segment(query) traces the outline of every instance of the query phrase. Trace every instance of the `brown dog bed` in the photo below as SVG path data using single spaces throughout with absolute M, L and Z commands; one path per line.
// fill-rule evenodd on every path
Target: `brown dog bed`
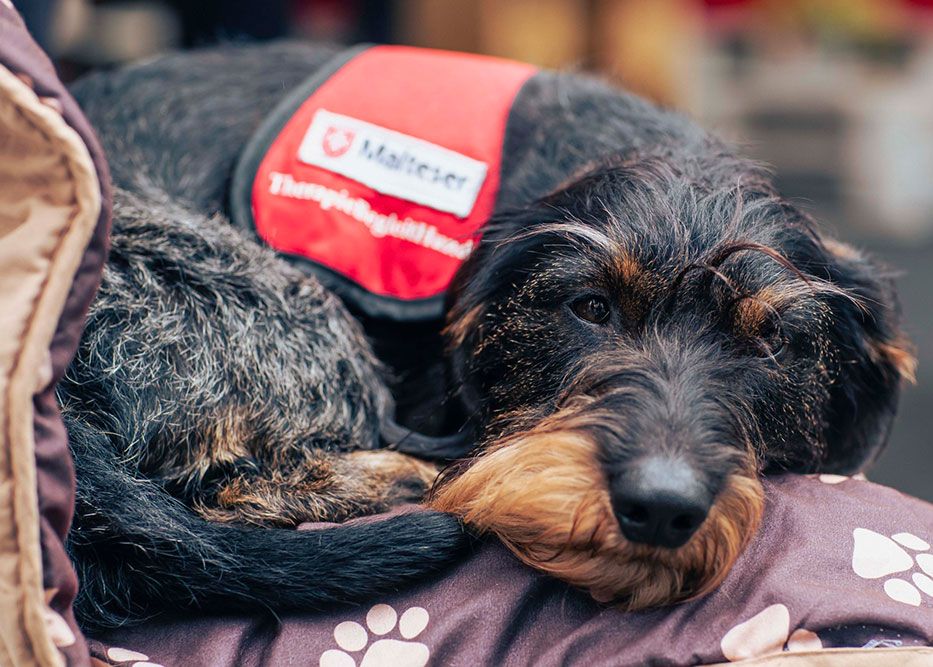
M 810 665 L 933 665 L 933 506 L 854 478 L 784 476 L 766 482 L 767 506 L 763 527 L 721 588 L 708 597 L 667 609 L 627 614 L 602 607 L 583 594 L 523 567 L 500 545 L 490 540 L 444 577 L 357 608 L 288 616 L 164 618 L 87 642 L 76 627 L 70 609 L 77 585 L 63 546 L 72 511 L 74 478 L 65 435 L 52 390 L 71 358 L 104 261 L 109 213 L 108 181 L 105 163 L 89 127 L 7 0 L 0 0 L 0 320 L 3 324 L 0 339 L 0 665 L 319 665 L 333 667 L 352 665 L 645 664 L 722 663 Z

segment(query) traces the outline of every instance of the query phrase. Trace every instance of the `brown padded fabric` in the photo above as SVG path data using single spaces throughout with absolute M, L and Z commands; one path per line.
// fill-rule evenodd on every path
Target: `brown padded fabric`
M 885 649 L 833 649 L 778 654 L 737 662 L 723 663 L 718 667 L 737 667 L 741 666 L 748 667 L 928 667 L 933 664 L 933 648 L 889 648 Z
M 54 385 L 71 360 L 82 328 L 84 315 L 97 286 L 106 251 L 110 209 L 109 178 L 103 156 L 85 119 L 58 79 L 51 63 L 34 41 L 9 3 L 0 2 L 0 665 L 89 665 L 87 647 L 76 627 L 70 607 L 78 584 L 63 547 L 73 509 L 74 477 L 65 434 L 54 396 Z
M 55 643 L 67 646 L 75 644 L 74 632 L 46 605 L 40 542 L 39 500 L 35 452 L 34 397 L 51 385 L 52 373 L 50 346 L 74 276 L 100 212 L 100 190 L 94 167 L 82 139 L 67 125 L 58 110 L 41 102 L 29 85 L 4 68 L 0 70 L 0 232 L 0 316 L 4 334 L 0 339 L 0 505 L 0 577 L 7 585 L 0 592 L 0 635 L 6 664 L 63 664 Z

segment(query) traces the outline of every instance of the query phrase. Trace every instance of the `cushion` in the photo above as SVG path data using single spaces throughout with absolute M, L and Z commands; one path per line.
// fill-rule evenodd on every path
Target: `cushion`
M 664 609 L 627 614 L 598 604 L 585 594 L 523 566 L 493 539 L 481 543 L 471 557 L 441 578 L 359 607 L 281 617 L 182 617 L 152 621 L 143 626 L 112 632 L 91 645 L 96 655 L 112 664 L 213 665 L 236 664 L 348 666 L 477 665 L 717 664 L 730 662 L 847 665 L 933 665 L 933 505 L 861 479 L 830 475 L 810 476 L 787 475 L 765 480 L 766 506 L 762 528 L 720 588 L 707 597 Z

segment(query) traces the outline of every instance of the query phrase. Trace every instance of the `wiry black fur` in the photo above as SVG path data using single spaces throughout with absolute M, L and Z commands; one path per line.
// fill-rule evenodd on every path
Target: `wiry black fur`
M 533 424 L 579 395 L 590 396 L 601 417 L 597 437 L 609 479 L 636 458 L 658 451 L 685 459 L 702 474 L 711 494 L 751 454 L 767 469 L 856 470 L 882 447 L 896 404 L 901 370 L 887 347 L 900 345 L 892 284 L 865 259 L 822 238 L 808 218 L 774 191 L 767 174 L 682 117 L 586 77 L 542 72 L 523 88 L 510 119 L 497 214 L 450 290 L 448 354 L 443 353 L 438 324 L 404 330 L 364 321 L 379 356 L 396 371 L 391 386 L 404 421 L 429 431 L 461 424 L 484 443 Z M 79 504 L 69 545 L 83 580 L 77 612 L 87 628 L 112 625 L 168 607 L 291 609 L 361 598 L 425 574 L 455 557 L 467 541 L 456 519 L 430 513 L 312 535 L 208 522 L 191 510 L 215 505 L 217 485 L 269 475 L 294 486 L 323 477 L 338 488 L 334 493 L 307 492 L 290 518 L 344 518 L 380 508 L 343 453 L 374 448 L 390 401 L 357 325 L 330 294 L 225 225 L 224 214 L 233 162 L 255 127 L 280 99 L 335 53 L 330 48 L 280 44 L 170 56 L 79 82 L 73 91 L 100 132 L 118 186 L 112 256 L 77 359 L 60 391 L 77 466 Z M 736 328 L 738 310 L 768 287 L 791 297 L 751 331 Z M 594 294 L 609 301 L 613 317 L 603 326 L 580 321 L 571 305 Z M 222 428 L 223 456 L 214 456 L 211 425 L 232 415 L 249 429 Z M 247 440 L 245 456 L 230 456 L 239 440 Z M 634 274 L 620 274 L 624 257 Z

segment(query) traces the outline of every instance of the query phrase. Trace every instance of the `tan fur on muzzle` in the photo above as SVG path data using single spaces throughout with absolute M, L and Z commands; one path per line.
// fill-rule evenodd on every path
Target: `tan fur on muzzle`
M 534 430 L 505 439 L 472 462 L 466 469 L 441 481 L 429 502 L 433 508 L 461 516 L 469 526 L 481 532 L 495 534 L 517 557 L 531 566 L 589 591 L 598 601 L 613 601 L 631 610 L 667 604 L 706 594 L 721 583 L 759 525 L 763 507 L 763 489 L 754 474 L 731 476 L 700 529 L 687 544 L 675 550 L 629 543 L 622 535 L 612 510 L 605 478 L 597 460 L 596 447 L 589 437 L 565 423 L 554 426 L 546 423 Z

